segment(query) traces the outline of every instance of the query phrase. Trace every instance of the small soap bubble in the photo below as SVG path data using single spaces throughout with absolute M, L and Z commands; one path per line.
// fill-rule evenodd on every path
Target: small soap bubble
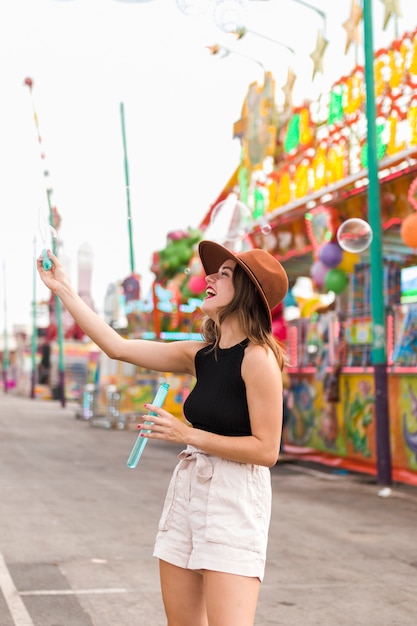
M 371 227 L 366 221 L 359 218 L 352 218 L 343 222 L 337 230 L 337 240 L 341 248 L 347 252 L 356 253 L 362 252 L 368 248 L 372 241 L 373 235 Z
M 199 16 L 206 12 L 210 6 L 211 0 L 177 0 L 177 5 L 181 12 L 189 16 Z M 121 1 L 128 1 L 126 0 L 118 0 Z M 135 0 L 129 0 L 131 2 Z
M 57 256 L 62 244 L 62 241 L 60 237 L 58 232 L 52 225 L 48 224 L 46 227 L 46 232 L 45 245 L 53 251 Z
M 253 228 L 253 220 L 251 211 L 244 202 L 239 201 L 236 194 L 231 193 L 226 199 L 215 206 L 212 212 L 210 222 L 210 235 L 212 239 L 223 242 L 223 243 L 241 241 L 250 233 Z
M 263 235 L 269 235 L 272 231 L 272 227 L 268 222 L 264 221 L 265 222 L 262 222 L 260 226 L 260 230 Z

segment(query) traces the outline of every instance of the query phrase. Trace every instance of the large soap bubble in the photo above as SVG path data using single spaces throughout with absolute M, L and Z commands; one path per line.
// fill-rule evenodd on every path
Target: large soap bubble
M 362 252 L 368 248 L 372 241 L 373 235 L 370 225 L 362 219 L 358 218 L 352 218 L 343 222 L 337 230 L 337 240 L 341 248 L 347 252 L 356 253 Z
M 234 242 L 240 242 L 252 231 L 254 224 L 250 209 L 243 202 L 239 201 L 235 193 L 231 193 L 225 200 L 217 204 L 212 211 L 210 223 L 210 238 L 221 243 Z

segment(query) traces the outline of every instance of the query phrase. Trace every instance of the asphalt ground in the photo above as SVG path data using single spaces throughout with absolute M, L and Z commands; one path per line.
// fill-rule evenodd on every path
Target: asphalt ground
M 164 496 L 180 448 L 163 442 L 149 442 L 136 469 L 127 468 L 126 461 L 137 436 L 137 431 L 100 428 L 75 417 L 77 407 L 73 403 L 62 407 L 58 401 L 33 400 L 0 393 L 0 626 L 166 626 L 160 593 L 157 561 L 152 556 L 152 547 Z M 395 483 L 390 491 L 383 491 L 371 476 L 342 471 L 284 456 L 272 471 L 273 503 L 267 569 L 260 596 L 255 626 L 363 626 L 417 626 L 417 488 Z

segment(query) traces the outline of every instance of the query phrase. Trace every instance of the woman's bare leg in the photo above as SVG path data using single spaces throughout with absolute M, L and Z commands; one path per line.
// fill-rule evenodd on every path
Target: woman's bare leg
M 260 587 L 260 579 L 213 571 L 204 570 L 203 574 L 205 595 L 207 608 L 208 622 L 209 626 L 253 626 Z
M 167 620 L 167 626 L 208 626 L 203 577 L 200 573 L 175 566 L 160 559 L 160 575 L 162 594 Z

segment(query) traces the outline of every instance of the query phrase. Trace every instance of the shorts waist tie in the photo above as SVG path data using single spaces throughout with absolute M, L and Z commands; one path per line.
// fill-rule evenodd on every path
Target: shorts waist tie
M 179 468 L 183 464 L 188 463 L 193 461 L 196 462 L 196 473 L 198 477 L 201 481 L 205 482 L 211 479 L 213 474 L 213 465 L 211 460 L 207 454 L 196 448 L 189 446 L 187 449 L 181 452 L 178 457 L 180 459 Z

